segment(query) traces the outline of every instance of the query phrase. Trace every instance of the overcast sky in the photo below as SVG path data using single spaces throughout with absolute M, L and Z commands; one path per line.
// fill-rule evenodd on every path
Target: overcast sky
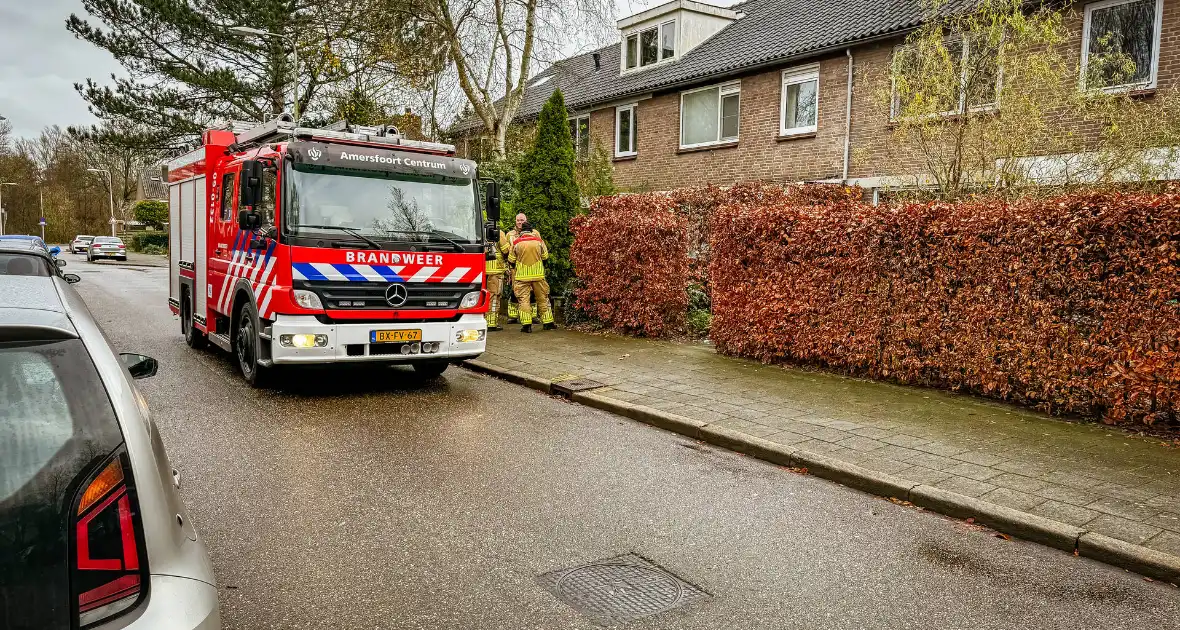
M 87 111 L 85 103 L 73 88 L 73 84 L 89 77 L 108 83 L 111 72 L 119 72 L 120 66 L 106 51 L 74 38 L 65 28 L 65 21 L 72 12 L 82 13 L 81 0 L 0 0 L 0 115 L 9 118 L 17 135 L 32 136 L 48 125 L 90 124 L 95 121 Z
M 93 124 L 95 120 L 88 112 L 85 103 L 73 88 L 73 83 L 92 78 L 109 85 L 111 73 L 120 73 L 121 67 L 108 52 L 73 37 L 65 28 L 65 21 L 72 12 L 85 16 L 80 0 L 0 0 L 0 116 L 8 117 L 17 136 L 35 136 L 45 126 L 56 124 L 61 126 Z M 622 17 L 660 3 L 659 0 L 616 0 L 617 14 Z M 731 5 L 733 0 L 713 1 L 717 4 Z

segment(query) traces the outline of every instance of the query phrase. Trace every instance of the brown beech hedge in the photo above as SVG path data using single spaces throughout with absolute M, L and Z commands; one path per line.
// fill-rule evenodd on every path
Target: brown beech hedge
M 576 294 L 575 307 L 608 326 L 625 333 L 649 336 L 659 336 L 682 331 L 687 307 L 686 279 L 688 275 L 687 241 L 689 225 L 685 216 L 676 212 L 675 203 L 669 196 L 634 195 L 618 195 L 597 200 L 588 215 L 576 217 L 570 225 L 575 237 L 570 256 L 581 285 Z
M 855 375 L 972 392 L 1037 407 L 1050 412 L 1104 417 L 1108 422 L 1176 423 L 1180 397 L 1180 194 L 1085 193 L 1044 200 L 909 204 L 893 207 L 836 199 L 809 206 L 769 194 L 726 201 L 710 216 L 710 275 L 713 311 L 711 337 L 720 351 L 763 361 L 813 365 Z
M 580 284 L 574 306 L 610 328 L 623 333 L 654 337 L 684 333 L 688 302 L 686 287 L 695 283 L 709 291 L 710 218 L 723 203 L 764 204 L 809 204 L 847 202 L 861 197 L 859 189 L 826 185 L 786 186 L 747 183 L 724 189 L 712 186 L 686 188 L 667 192 L 617 195 L 595 199 L 588 214 L 575 218 L 571 225 L 575 236 L 570 255 Z

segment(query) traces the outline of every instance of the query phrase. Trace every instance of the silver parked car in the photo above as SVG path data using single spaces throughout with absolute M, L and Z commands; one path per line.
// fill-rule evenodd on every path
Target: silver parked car
M 156 426 L 132 380 L 155 375 L 157 361 L 143 355 L 115 353 L 78 294 L 69 285 L 80 278 L 59 272 L 49 256 L 32 249 L 0 246 L 0 627 L 10 630 L 130 629 L 135 630 L 219 630 L 220 618 L 212 568 L 205 548 L 190 522 L 179 495 L 180 474 L 171 467 Z
M 70 249 L 71 253 L 79 253 L 84 254 L 86 253 L 95 237 L 90 235 L 77 235 L 70 245 Z
M 116 237 L 98 236 L 93 239 L 87 251 L 87 260 L 91 262 L 99 258 L 115 258 L 123 261 L 127 260 L 127 253 L 126 246 L 120 238 Z

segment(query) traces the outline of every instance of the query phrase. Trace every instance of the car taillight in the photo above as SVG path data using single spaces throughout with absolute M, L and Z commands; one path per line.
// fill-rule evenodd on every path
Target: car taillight
M 92 248 L 98 248 L 101 246 L 98 244 L 94 244 L 93 243 Z
M 127 612 L 143 599 L 147 590 L 147 571 L 141 520 L 133 482 L 124 449 L 120 450 L 83 488 L 73 512 L 72 532 L 74 568 L 72 581 L 77 598 L 78 625 L 84 627 Z
M 125 244 L 118 244 L 118 248 L 123 249 L 126 247 Z

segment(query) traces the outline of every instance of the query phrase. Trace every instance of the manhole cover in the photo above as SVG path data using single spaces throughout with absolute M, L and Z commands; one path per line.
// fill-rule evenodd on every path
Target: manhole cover
M 552 382 L 551 389 L 553 393 L 567 396 L 575 392 L 606 387 L 603 383 L 588 379 L 580 379 L 575 379 Z
M 580 567 L 550 572 L 539 577 L 539 582 L 560 600 L 600 624 L 607 625 L 655 615 L 692 602 L 706 599 L 710 596 L 702 590 L 684 581 L 658 566 L 634 554 L 597 561 Z

